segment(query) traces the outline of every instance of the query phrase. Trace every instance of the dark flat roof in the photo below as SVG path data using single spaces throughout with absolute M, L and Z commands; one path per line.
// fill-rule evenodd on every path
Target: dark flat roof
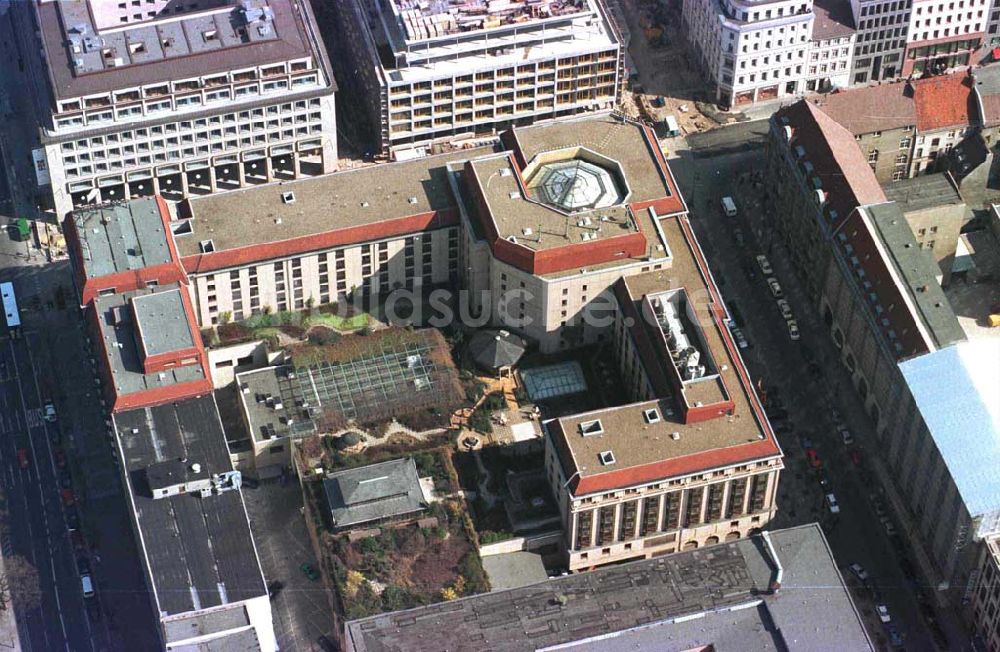
M 240 490 L 232 490 L 202 498 L 197 495 L 183 494 L 168 498 L 152 499 L 146 486 L 145 473 L 149 466 L 164 461 L 183 458 L 189 463 L 199 463 L 209 475 L 233 470 L 214 395 L 209 395 L 166 405 L 117 413 L 114 419 L 123 455 L 130 496 L 150 573 L 158 609 L 162 617 L 219 606 L 264 595 L 266 591 Z
M 897 203 L 905 213 L 941 206 L 965 203 L 955 183 L 951 180 L 948 172 L 942 172 L 893 182 L 884 186 L 884 190 L 888 199 Z
M 169 263 L 172 258 L 158 200 L 152 196 L 123 203 L 78 210 L 71 214 L 80 241 L 84 271 L 88 279 Z
M 698 649 L 711 645 L 716 650 L 874 650 L 818 524 L 811 524 L 768 533 L 784 572 L 779 594 L 766 592 L 776 573 L 776 565 L 762 536 L 553 579 L 535 585 L 346 622 L 344 648 L 349 652 L 484 650 L 498 652 L 531 651 L 559 645 L 573 650 Z
M 905 289 L 916 306 L 919 315 L 927 326 L 938 348 L 965 339 L 965 334 L 937 279 L 940 269 L 929 252 L 921 249 L 918 245 L 912 231 L 899 206 L 893 203 L 886 203 L 863 208 L 871 217 L 878 236 L 887 248 L 892 263 L 903 282 Z
M 38 3 L 37 11 L 54 95 L 58 99 L 72 98 L 159 82 L 195 77 L 312 56 L 318 67 L 323 68 L 328 84 L 332 84 L 322 44 L 316 41 L 318 30 L 307 3 L 294 3 L 290 0 L 268 0 L 266 4 L 273 12 L 273 28 L 276 38 L 251 38 L 246 43 L 234 33 L 227 13 L 216 20 L 211 17 L 213 11 L 184 13 L 179 26 L 159 18 L 123 28 L 125 33 L 97 29 L 88 9 L 78 0 Z M 117 56 L 123 59 L 123 65 L 80 74 L 74 71 L 73 56 L 68 47 L 70 31 L 77 24 L 86 24 L 89 35 L 122 42 Z M 135 34 L 134 38 L 149 44 L 144 53 L 133 62 L 124 38 L 127 33 Z M 166 52 L 158 45 L 161 29 L 176 32 L 171 50 Z M 194 34 L 193 41 L 206 41 L 201 35 L 205 29 L 216 29 L 217 39 L 194 47 L 190 45 L 189 30 Z M 234 11 L 238 4 L 230 1 L 229 5 Z

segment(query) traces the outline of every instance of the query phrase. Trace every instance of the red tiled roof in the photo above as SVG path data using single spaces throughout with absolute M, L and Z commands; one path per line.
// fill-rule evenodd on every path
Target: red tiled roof
M 967 74 L 954 74 L 914 81 L 914 95 L 917 117 L 917 128 L 921 133 L 950 127 L 967 126 L 973 122 L 977 112 L 974 105 L 973 80 Z
M 813 97 L 808 100 L 821 108 L 822 110 L 854 135 L 859 135 L 916 125 L 917 115 L 911 90 L 907 88 L 907 82 L 898 82 L 834 92 L 824 96 Z
M 791 144 L 793 148 L 801 146 L 804 150 L 803 160 L 813 165 L 813 174 L 818 177 L 832 207 L 836 209 L 841 219 L 845 219 L 857 206 L 887 202 L 887 198 L 873 172 L 851 133 L 814 104 L 804 100 L 779 110 L 775 115 L 776 120 L 793 128 L 794 135 Z

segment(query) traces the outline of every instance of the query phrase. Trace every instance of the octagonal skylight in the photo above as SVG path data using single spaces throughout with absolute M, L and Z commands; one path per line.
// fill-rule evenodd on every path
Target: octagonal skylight
M 624 194 L 613 174 L 607 170 L 586 160 L 576 158 L 572 159 L 542 164 L 536 172 L 530 184 L 534 188 L 538 200 L 568 212 L 587 210 L 615 205 L 623 200 Z

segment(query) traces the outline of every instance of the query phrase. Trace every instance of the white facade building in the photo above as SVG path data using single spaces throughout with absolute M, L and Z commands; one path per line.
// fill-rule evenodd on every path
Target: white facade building
M 385 151 L 406 149 L 437 141 L 492 136 L 511 126 L 574 115 L 583 112 L 615 108 L 623 82 L 623 53 L 618 29 L 598 0 L 526 1 L 491 2 L 471 0 L 462 6 L 406 0 L 343 0 L 337 3 L 341 26 L 354 60 L 347 76 L 372 117 L 380 146 Z
M 43 118 L 42 138 L 57 218 L 78 206 L 158 193 L 172 199 L 270 181 L 325 173 L 336 169 L 335 84 L 309 5 L 288 0 L 247 0 L 181 4 L 149 0 L 143 4 L 105 1 L 70 2 L 42 1 L 35 6 L 48 71 L 50 115 Z
M 685 0 L 683 7 L 683 22 L 690 44 L 699 62 L 716 86 L 716 101 L 723 106 L 737 106 L 755 102 L 800 94 L 805 91 L 806 66 L 815 17 L 812 0 L 794 0 L 775 2 L 743 2 L 739 0 Z

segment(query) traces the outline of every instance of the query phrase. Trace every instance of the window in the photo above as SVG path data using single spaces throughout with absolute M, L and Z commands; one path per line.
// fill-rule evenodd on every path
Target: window
M 877 162 L 879 153 L 877 149 L 869 151 L 868 158 L 868 162 L 873 163 Z

